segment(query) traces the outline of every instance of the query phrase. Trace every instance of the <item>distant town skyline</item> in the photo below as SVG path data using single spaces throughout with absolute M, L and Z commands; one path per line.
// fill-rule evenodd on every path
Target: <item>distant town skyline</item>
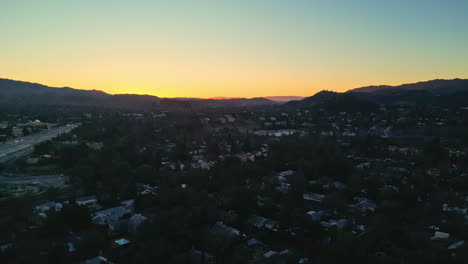
M 308 1 L 250 0 L 205 2 L 192 0 L 180 1 L 94 1 L 9 0 L 0 2 L 0 9 L 4 11 L 0 19 L 0 28 L 3 40 L 0 44 L 0 77 L 34 82 L 57 87 L 67 86 L 79 89 L 100 90 L 113 94 L 148 94 L 163 97 L 192 97 L 196 98 L 231 97 L 309 96 L 321 90 L 343 91 L 369 85 L 396 85 L 434 79 L 468 78 L 468 34 L 464 34 L 468 26 L 468 2 L 459 0 L 371 1 Z

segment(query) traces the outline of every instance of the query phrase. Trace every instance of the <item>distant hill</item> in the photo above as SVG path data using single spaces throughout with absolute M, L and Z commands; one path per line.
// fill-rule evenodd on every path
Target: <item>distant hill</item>
M 96 90 L 83 90 L 66 87 L 51 87 L 41 84 L 5 79 L 0 79 L 0 105 L 7 106 L 42 105 L 59 105 L 82 106 L 93 106 L 117 108 L 142 109 L 147 109 L 147 108 L 163 110 L 189 111 L 204 108 L 243 107 L 270 105 L 276 104 L 275 102 L 262 98 L 244 99 L 246 98 L 213 100 L 209 99 L 196 99 L 188 98 L 180 99 L 160 98 L 156 96 L 129 94 L 120 94 L 114 95 Z
M 433 93 L 442 94 L 452 94 L 458 92 L 468 92 L 468 79 L 456 79 L 450 80 L 436 79 L 438 80 L 433 80 L 396 86 L 381 85 L 379 86 L 370 86 L 358 88 L 347 91 L 349 93 L 385 93 L 397 91 L 406 91 L 410 90 L 417 91 L 428 91 Z
M 0 103 L 5 105 L 12 104 L 20 106 L 23 105 L 70 105 L 85 106 L 118 107 L 131 108 L 140 105 L 150 105 L 156 102 L 159 98 L 154 96 L 129 94 L 113 95 L 97 90 L 83 90 L 66 87 L 59 88 L 46 86 L 41 84 L 4 79 L 0 79 Z
M 376 104 L 422 104 L 468 106 L 468 80 L 464 79 L 442 80 L 435 80 L 395 86 L 369 86 L 350 90 L 344 93 L 325 91 L 319 92 L 313 96 L 304 98 L 292 96 L 273 96 L 265 98 L 231 98 L 217 97 L 213 99 L 181 98 L 163 98 L 147 95 L 123 94 L 114 95 L 96 90 L 83 90 L 66 87 L 51 87 L 41 84 L 4 79 L 0 79 L 0 106 L 19 107 L 29 105 L 91 106 L 117 108 L 162 110 L 169 111 L 194 111 L 202 109 L 213 109 L 235 107 L 250 107 L 279 105 L 279 101 L 288 101 L 284 104 L 285 108 L 315 106 L 332 109 L 338 111 L 364 111 L 373 109 Z
M 329 91 L 322 91 L 310 97 L 305 98 L 299 101 L 291 101 L 285 104 L 286 107 L 292 108 L 296 108 L 313 107 L 322 108 L 330 111 L 339 112 L 345 111 L 348 112 L 359 112 L 372 111 L 377 109 L 377 104 L 369 100 L 361 98 L 352 94 L 341 93 Z
M 352 94 L 378 103 L 409 104 L 421 104 L 444 105 L 468 105 L 468 80 L 464 79 L 443 80 L 439 79 L 438 80 L 434 80 L 409 84 L 405 84 L 397 86 L 369 86 L 350 90 L 345 93 Z
M 218 100 L 233 99 L 240 99 L 240 97 L 212 97 L 207 99 Z
M 274 104 L 276 103 L 271 100 L 266 99 L 264 98 L 259 97 L 255 98 L 251 98 L 249 99 L 243 98 L 224 99 L 217 99 L 213 101 L 218 101 L 226 103 L 243 104 L 255 104 L 259 105 L 266 104 Z
M 296 101 L 304 99 L 306 97 L 294 96 L 266 96 L 268 97 L 263 97 L 263 98 L 274 101 L 283 102 L 292 101 Z
M 395 86 L 388 86 L 384 85 L 378 86 L 369 86 L 350 90 L 344 93 L 340 93 L 328 91 L 322 91 L 310 97 L 297 101 L 292 101 L 285 104 L 285 107 L 293 108 L 296 107 L 319 107 L 325 109 L 336 111 L 370 111 L 375 110 L 378 104 L 413 104 L 436 105 L 468 106 L 468 80 L 464 79 L 455 79 L 451 80 L 435 80 Z

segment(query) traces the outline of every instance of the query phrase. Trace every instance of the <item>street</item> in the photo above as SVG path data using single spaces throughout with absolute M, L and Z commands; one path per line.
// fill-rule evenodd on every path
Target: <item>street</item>
M 53 128 L 49 130 L 19 138 L 12 139 L 4 143 L 0 144 L 0 163 L 5 162 L 11 159 L 15 159 L 21 156 L 28 155 L 33 146 L 34 146 L 51 139 L 63 133 L 67 133 L 80 125 L 78 124 L 69 124 L 69 125 Z

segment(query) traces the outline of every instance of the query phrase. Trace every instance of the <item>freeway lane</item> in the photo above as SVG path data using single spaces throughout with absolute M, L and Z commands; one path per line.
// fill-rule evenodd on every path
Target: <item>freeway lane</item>
M 36 145 L 51 139 L 63 133 L 68 133 L 73 129 L 79 126 L 81 124 L 69 124 L 69 125 L 53 128 L 39 133 L 33 134 L 23 137 L 10 140 L 4 143 L 0 144 L 0 162 L 4 162 L 11 158 L 18 158 L 18 155 L 24 155 L 21 153 L 28 153 L 27 149 L 32 149 L 32 147 Z
M 45 193 L 48 189 L 53 188 L 62 191 L 69 187 L 68 183 L 69 177 L 62 175 L 48 175 L 38 176 L 16 175 L 9 175 L 7 176 L 0 176 L 0 185 L 13 185 L 13 187 L 17 189 L 11 192 L 11 188 L 4 193 L 5 197 L 0 197 L 0 201 L 14 197 L 20 197 L 24 195 L 29 195 L 37 197 Z M 36 191 L 33 189 L 26 187 L 23 185 L 33 185 L 38 187 L 41 189 L 36 189 Z M 4 188 L 6 186 L 1 186 Z
M 63 188 L 66 184 L 69 179 L 69 176 L 59 175 L 55 175 L 33 176 L 26 176 L 16 175 L 14 176 L 10 175 L 8 176 L 0 176 L 0 184 L 38 184 L 44 187 L 49 188 L 53 187 L 56 188 Z

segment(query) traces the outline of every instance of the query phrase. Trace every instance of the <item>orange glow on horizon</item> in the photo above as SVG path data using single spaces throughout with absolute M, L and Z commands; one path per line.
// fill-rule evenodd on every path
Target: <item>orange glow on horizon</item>
M 327 90 L 339 92 L 344 92 L 350 89 L 372 85 L 397 85 L 429 80 L 431 79 L 409 79 L 401 81 L 394 81 L 380 82 L 377 80 L 369 82 L 363 82 L 357 81 L 351 82 L 344 80 L 329 80 L 301 81 L 297 79 L 284 79 L 276 78 L 273 80 L 240 80 L 223 83 L 222 81 L 214 82 L 193 82 L 193 86 L 189 81 L 182 81 L 176 82 L 172 81 L 160 82 L 150 80 L 137 82 L 130 80 L 121 81 L 111 80 L 82 80 L 78 78 L 71 78 L 76 76 L 65 77 L 58 80 L 51 78 L 44 79 L 39 76 L 11 75 L 1 77 L 21 81 L 37 83 L 53 87 L 69 87 L 77 89 L 90 90 L 99 90 L 111 94 L 133 94 L 157 96 L 163 98 L 201 98 L 205 99 L 218 97 L 233 98 L 249 98 L 275 96 L 297 96 L 306 97 L 311 96 L 322 90 Z M 460 78 L 460 76 L 448 76 L 444 79 Z

